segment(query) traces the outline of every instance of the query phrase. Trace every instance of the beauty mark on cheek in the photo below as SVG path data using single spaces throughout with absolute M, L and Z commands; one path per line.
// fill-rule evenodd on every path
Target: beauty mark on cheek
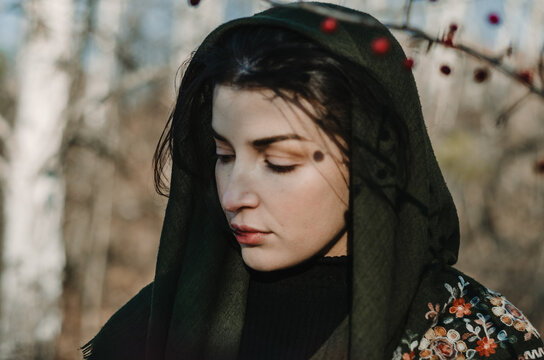
M 320 151 L 318 150 L 313 153 L 313 159 L 317 162 L 319 162 L 323 160 L 324 156 L 324 154 Z

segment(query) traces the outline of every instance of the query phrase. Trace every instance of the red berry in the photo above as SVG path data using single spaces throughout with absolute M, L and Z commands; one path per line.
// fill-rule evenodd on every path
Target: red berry
M 445 75 L 449 75 L 451 72 L 451 68 L 447 65 L 443 65 L 440 67 L 440 71 Z
M 449 29 L 450 32 L 456 32 L 458 29 L 458 25 L 454 23 L 452 24 L 450 24 Z
M 200 1 L 201 0 L 189 0 L 189 2 L 191 6 L 195 6 L 199 5 Z
M 414 65 L 414 61 L 413 58 L 407 58 L 403 60 L 403 64 L 404 68 L 408 69 L 412 69 Z
M 499 15 L 495 13 L 492 13 L 488 15 L 488 20 L 491 24 L 496 25 L 500 23 L 500 19 Z
M 478 68 L 480 69 L 475 69 L 474 74 L 474 79 L 477 83 L 481 83 L 485 81 L 488 77 L 489 76 L 489 72 L 487 69 L 483 68 Z
M 518 77 L 523 81 L 530 84 L 533 82 L 533 75 L 531 71 L 529 70 L 524 70 L 518 73 Z
M 321 31 L 325 33 L 331 33 L 335 31 L 336 31 L 338 24 L 336 19 L 332 17 L 328 17 L 323 20 L 321 24 Z
M 389 52 L 391 45 L 390 46 L 390 41 L 385 37 L 380 37 L 373 40 L 371 46 L 373 53 L 377 55 L 384 55 L 388 52 Z

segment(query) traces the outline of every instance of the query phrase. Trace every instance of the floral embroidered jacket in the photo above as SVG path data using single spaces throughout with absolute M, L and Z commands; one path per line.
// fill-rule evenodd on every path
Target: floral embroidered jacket
M 407 330 L 399 346 L 394 353 L 393 360 L 447 360 L 452 359 L 459 360 L 480 359 L 501 360 L 544 359 L 544 347 L 540 334 L 521 311 L 502 295 L 483 286 L 463 275 L 458 275 L 457 281 L 443 283 L 443 291 L 450 296 L 444 304 L 428 302 L 425 316 L 429 323 L 429 329 L 423 334 L 417 334 Z

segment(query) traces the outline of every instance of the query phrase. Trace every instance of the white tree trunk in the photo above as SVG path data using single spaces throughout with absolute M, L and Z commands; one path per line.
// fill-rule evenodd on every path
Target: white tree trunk
M 3 234 L 0 312 L 0 359 L 10 359 L 51 358 L 55 339 L 61 328 L 61 315 L 59 303 L 62 292 L 63 271 L 65 263 L 65 252 L 61 234 L 65 191 L 64 181 L 58 155 L 66 122 L 65 111 L 69 100 L 70 77 L 63 65 L 70 56 L 73 8 L 70 0 L 35 0 L 24 3 L 28 28 L 26 37 L 20 51 L 17 68 L 19 88 L 17 111 L 12 133 L 7 144 L 8 157 L 7 172 L 3 180 L 4 204 L 4 230 Z
M 117 43 L 121 25 L 121 17 L 125 7 L 124 0 L 109 1 L 102 0 L 97 3 L 95 15 L 96 23 L 95 32 L 91 38 L 91 47 L 86 74 L 84 121 L 83 127 L 80 131 L 84 137 L 101 140 L 113 152 L 118 141 L 117 120 L 115 109 L 115 97 L 110 97 L 114 83 L 118 83 L 118 75 L 116 51 Z M 89 210 L 90 230 L 83 238 L 85 243 L 80 245 L 80 249 L 86 250 L 86 256 L 78 257 L 86 264 L 83 273 L 81 335 L 83 339 L 89 339 L 99 330 L 102 323 L 100 315 L 105 277 L 107 265 L 107 256 L 110 244 L 111 223 L 114 189 L 115 166 L 111 160 L 95 157 L 92 162 L 83 164 L 93 175 L 89 180 L 89 184 L 92 189 L 92 203 Z
M 225 19 L 225 6 L 226 2 L 220 1 L 203 1 L 197 6 L 190 6 L 187 1 L 174 2 L 174 17 L 172 29 L 172 58 L 171 65 L 174 70 L 179 68 L 182 63 L 188 58 L 192 51 L 196 50 L 199 44 L 204 40 L 205 36 L 220 24 Z
M 224 21 L 228 21 L 237 18 L 251 16 L 261 10 L 261 6 L 265 4 L 259 1 L 249 0 L 226 0 L 225 10 Z

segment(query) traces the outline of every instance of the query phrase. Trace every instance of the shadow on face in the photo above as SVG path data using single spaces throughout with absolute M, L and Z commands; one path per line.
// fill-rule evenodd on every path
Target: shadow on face
M 342 152 L 314 121 L 301 109 L 274 95 L 270 89 L 240 89 L 218 84 L 214 91 L 212 121 L 217 159 L 215 170 L 218 197 L 227 220 L 241 247 L 243 260 L 251 268 L 262 271 L 278 270 L 299 264 L 328 247 L 327 256 L 347 255 L 347 237 L 344 214 L 349 204 L 348 167 L 342 160 Z

